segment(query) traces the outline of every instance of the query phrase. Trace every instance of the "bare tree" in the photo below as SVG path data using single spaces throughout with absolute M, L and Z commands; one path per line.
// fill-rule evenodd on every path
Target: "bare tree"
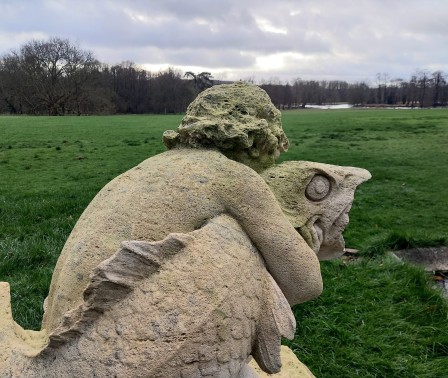
M 150 86 L 151 88 L 151 75 L 145 70 L 135 65 L 135 62 L 125 61 L 118 65 L 114 65 L 108 69 L 107 73 L 110 77 L 108 81 L 110 87 L 115 94 L 115 100 L 116 108 L 119 113 L 144 113 L 150 111 L 151 95 Z
M 389 81 L 389 74 L 387 73 L 377 73 L 376 76 L 377 85 L 378 89 L 377 103 L 379 104 L 383 104 L 385 103 L 386 91 Z
M 26 113 L 27 105 L 33 107 L 28 94 L 22 90 L 22 77 L 20 70 L 19 58 L 15 54 L 11 54 L 3 57 L 0 61 L 0 93 L 6 108 L 12 113 Z
M 50 115 L 64 114 L 69 107 L 74 113 L 85 92 L 84 87 L 92 70 L 96 69 L 99 64 L 91 52 L 82 50 L 65 39 L 51 38 L 47 41 L 32 41 L 25 44 L 17 51 L 13 51 L 2 58 L 2 68 L 10 72 L 15 79 L 14 83 L 8 83 L 6 88 L 2 88 L 12 97 L 19 101 L 22 107 L 30 108 L 33 113 L 46 113 Z
M 433 98 L 432 105 L 435 106 L 441 106 L 446 105 L 446 96 L 443 95 L 446 94 L 447 83 L 445 77 L 445 76 L 442 71 L 436 71 L 432 73 L 433 93 Z
M 428 106 L 428 100 L 429 102 L 428 94 L 429 90 L 428 90 L 431 84 L 431 79 L 429 75 L 428 71 L 424 70 L 417 72 L 417 93 L 419 105 L 422 108 Z
M 156 113 L 176 113 L 185 112 L 188 105 L 194 98 L 196 94 L 186 80 L 183 80 L 180 71 L 169 67 L 167 70 L 159 72 L 153 79 L 153 108 Z
M 357 82 L 359 83 L 352 84 L 350 87 L 350 93 L 349 100 L 352 105 L 357 106 L 361 106 L 366 104 L 368 98 L 369 86 L 364 82 Z

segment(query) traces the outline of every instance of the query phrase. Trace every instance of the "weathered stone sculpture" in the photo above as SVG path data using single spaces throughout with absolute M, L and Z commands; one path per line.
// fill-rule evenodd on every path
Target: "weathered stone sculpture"
M 323 288 L 317 256 L 327 258 L 344 249 L 341 233 L 348 220 L 347 216 L 356 186 L 370 177 L 366 170 L 295 161 L 273 166 L 275 160 L 289 145 L 281 127 L 280 113 L 272 104 L 264 91 L 253 85 L 237 83 L 213 87 L 201 94 L 190 106 L 178 130 L 164 133 L 164 141 L 169 151 L 151 158 L 113 180 L 100 191 L 81 216 L 66 243 L 55 268 L 40 333 L 24 330 L 13 321 L 9 305 L 9 286 L 2 282 L 0 286 L 0 377 L 70 377 L 74 376 L 129 377 L 257 377 L 256 373 L 246 364 L 252 355 L 262 370 L 272 374 L 281 370 L 280 339 L 294 337 L 295 320 L 289 306 L 317 297 Z

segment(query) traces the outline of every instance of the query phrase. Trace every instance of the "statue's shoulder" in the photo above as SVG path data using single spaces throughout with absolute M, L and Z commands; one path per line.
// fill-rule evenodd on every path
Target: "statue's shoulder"
M 218 176 L 223 176 L 228 178 L 237 177 L 243 178 L 248 176 L 261 178 L 253 169 L 243 164 L 233 160 L 227 157 L 222 153 L 216 149 L 176 148 L 154 156 L 144 161 L 133 169 L 139 170 L 143 169 L 149 172 L 154 172 L 154 170 L 166 171 L 173 170 L 182 170 L 184 174 L 194 170 L 202 170 L 203 174 L 208 173 Z

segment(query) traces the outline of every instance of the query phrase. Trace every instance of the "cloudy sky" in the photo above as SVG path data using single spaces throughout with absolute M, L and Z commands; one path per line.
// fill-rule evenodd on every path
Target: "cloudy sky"
M 152 71 L 172 67 L 195 72 L 209 71 L 217 79 L 230 80 L 254 78 L 257 83 L 261 80 L 328 79 L 353 81 L 368 80 L 373 83 L 377 73 L 387 73 L 389 77 L 407 79 L 418 70 L 441 70 L 448 73 L 448 0 L 212 0 L 0 0 L 0 55 L 4 54 L 33 39 L 42 40 L 54 36 L 69 39 L 84 49 L 91 50 L 101 62 L 113 64 L 129 60 Z

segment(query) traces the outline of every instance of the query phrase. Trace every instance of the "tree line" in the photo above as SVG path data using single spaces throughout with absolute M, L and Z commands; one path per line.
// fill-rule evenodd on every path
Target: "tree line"
M 4 55 L 0 58 L 0 113 L 43 115 L 86 114 L 101 114 L 182 113 L 201 90 L 212 84 L 209 73 L 194 74 L 188 72 L 190 79 L 186 79 L 179 70 L 172 68 L 155 73 L 142 69 L 130 61 L 115 65 L 110 65 L 99 62 L 91 52 L 79 48 L 66 39 L 52 38 L 47 41 L 32 41 L 25 44 L 18 50 Z
M 309 104 L 323 105 L 321 104 L 348 103 L 355 106 L 428 107 L 448 106 L 448 92 L 447 75 L 441 71 L 429 72 L 424 70 L 416 72 L 408 81 L 400 78 L 390 79 L 388 74 L 381 73 L 376 75 L 376 82 L 373 86 L 365 82 L 349 83 L 345 81 L 321 81 L 296 79 L 291 83 L 268 82 L 261 85 L 267 92 L 276 106 L 282 109 L 287 109 L 303 107 Z
M 128 62 L 112 65 L 99 62 L 90 51 L 84 50 L 73 44 L 69 40 L 53 37 L 46 41 L 30 41 L 19 48 L 0 57 L 0 113 L 41 115 L 88 114 L 113 114 L 178 113 L 185 112 L 188 105 L 200 91 L 217 83 L 207 71 L 197 74 L 191 72 L 184 73 L 172 67 L 158 72 L 151 72 Z M 440 71 L 433 72 L 421 71 L 411 76 L 410 80 L 390 79 L 387 74 L 378 74 L 374 86 L 365 82 L 349 83 L 345 81 L 321 81 L 297 79 L 286 83 L 273 80 L 259 84 L 267 92 L 276 106 L 282 109 L 304 107 L 308 104 L 322 104 L 343 102 L 361 106 L 383 104 L 394 106 L 446 106 L 448 99 L 447 75 Z

